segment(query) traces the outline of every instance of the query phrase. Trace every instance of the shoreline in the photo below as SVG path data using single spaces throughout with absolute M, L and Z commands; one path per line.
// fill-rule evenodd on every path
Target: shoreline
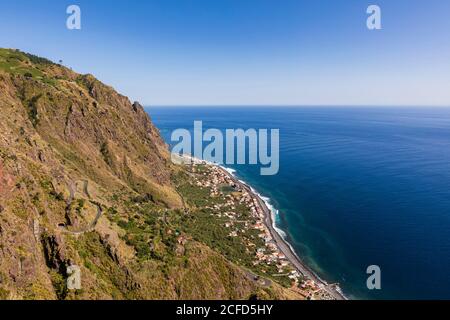
M 250 197 L 257 201 L 255 201 L 263 213 L 262 221 L 268 230 L 273 240 L 280 252 L 284 254 L 287 260 L 292 264 L 294 268 L 308 280 L 313 281 L 318 286 L 320 290 L 323 290 L 334 299 L 339 300 L 349 300 L 344 294 L 338 284 L 329 284 L 318 276 L 296 253 L 292 246 L 280 233 L 277 229 L 275 221 L 274 212 L 269 208 L 270 204 L 264 200 L 262 196 L 246 182 L 238 179 L 234 174 L 235 170 L 227 168 L 223 166 L 203 160 L 197 159 L 188 155 L 181 156 L 183 162 L 187 160 L 189 164 L 206 164 L 217 168 L 230 178 L 233 182 L 247 192 Z
M 334 284 L 331 285 L 322 279 L 305 263 L 301 259 L 295 252 L 291 245 L 283 237 L 277 230 L 272 210 L 271 211 L 266 202 L 262 198 L 250 185 L 245 182 L 240 180 L 226 168 L 220 165 L 210 164 L 218 167 L 225 173 L 237 184 L 247 191 L 251 197 L 257 201 L 264 214 L 264 222 L 279 249 L 299 272 L 305 277 L 317 283 L 322 289 L 326 291 L 337 300 L 347 300 L 347 299 L 338 286 Z

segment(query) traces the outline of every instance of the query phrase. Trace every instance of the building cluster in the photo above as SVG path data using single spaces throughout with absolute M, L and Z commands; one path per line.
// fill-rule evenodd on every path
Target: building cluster
M 224 225 L 225 229 L 229 229 L 228 237 L 238 237 L 251 229 L 257 231 L 258 236 L 262 241 L 263 245 L 258 247 L 251 239 L 243 238 L 247 248 L 247 252 L 255 252 L 254 265 L 264 264 L 276 266 L 277 273 L 270 275 L 274 277 L 280 276 L 287 276 L 292 282 L 295 288 L 302 292 L 307 299 L 335 299 L 330 294 L 323 284 L 319 284 L 312 279 L 304 278 L 297 270 L 287 258 L 278 246 L 266 224 L 269 219 L 266 219 L 266 214 L 270 214 L 261 202 L 262 200 L 245 184 L 236 180 L 232 175 L 219 166 L 211 165 L 206 162 L 192 158 L 191 167 L 191 171 L 196 174 L 193 177 L 193 183 L 202 188 L 209 188 L 211 197 L 216 198 L 225 199 L 206 208 L 212 209 L 214 215 L 228 218 Z M 243 205 L 248 208 L 251 218 L 242 219 L 241 214 L 237 208 Z M 201 164 L 202 169 L 198 168 Z
M 229 173 L 222 168 L 194 158 L 189 158 L 192 172 L 196 174 L 193 177 L 193 183 L 202 188 L 209 188 L 211 198 L 218 198 L 222 200 L 206 208 L 212 209 L 214 215 L 228 218 L 224 224 L 224 228 L 229 229 L 228 237 L 239 237 L 239 235 L 247 233 L 250 229 L 257 232 L 257 237 L 263 240 L 257 242 L 264 244 L 257 246 L 254 241 L 246 237 L 242 238 L 249 253 L 255 252 L 254 265 L 264 264 L 269 265 L 276 266 L 277 274 L 271 274 L 272 277 L 285 276 L 291 279 L 294 288 L 299 291 L 308 299 L 334 299 L 324 284 L 315 282 L 314 280 L 303 277 L 296 269 L 280 249 L 273 237 L 267 225 L 268 221 L 266 214 L 270 214 L 264 206 L 261 199 L 252 191 L 250 187 L 238 181 Z M 244 206 L 249 209 L 250 217 L 243 219 L 238 209 L 238 206 Z
M 292 265 L 286 257 L 281 251 L 273 238 L 269 229 L 265 223 L 266 213 L 260 201 L 250 188 L 239 182 L 223 169 L 217 166 L 210 166 L 208 171 L 206 171 L 201 174 L 205 179 L 195 179 L 195 185 L 204 188 L 209 188 L 211 197 L 220 197 L 226 200 L 222 203 L 214 204 L 211 208 L 218 216 L 230 218 L 224 225 L 225 228 L 230 229 L 229 237 L 238 237 L 240 232 L 244 232 L 251 228 L 258 231 L 258 237 L 262 240 L 263 246 L 256 248 L 255 244 L 249 240 L 245 242 L 247 247 L 247 252 L 256 252 L 253 264 L 258 265 L 263 263 L 276 266 L 278 272 L 273 276 L 288 276 L 296 285 L 300 284 L 301 275 Z M 247 207 L 250 213 L 251 218 L 244 221 L 238 221 L 240 213 L 236 212 L 237 205 L 243 205 Z M 239 222 L 240 228 L 235 228 L 236 222 Z M 232 192 L 223 192 L 224 187 Z

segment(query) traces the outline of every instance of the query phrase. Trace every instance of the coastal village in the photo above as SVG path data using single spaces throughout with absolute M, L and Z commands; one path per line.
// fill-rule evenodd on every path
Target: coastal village
M 223 168 L 194 158 L 189 158 L 191 168 L 190 169 L 196 186 L 209 189 L 211 198 L 225 198 L 223 203 L 214 204 L 210 209 L 217 215 L 227 220 L 222 227 L 227 228 L 229 237 L 237 238 L 248 231 L 254 232 L 261 241 L 255 241 L 245 238 L 246 251 L 254 253 L 253 264 L 255 268 L 264 264 L 276 267 L 276 273 L 264 274 L 264 278 L 276 278 L 287 277 L 292 288 L 303 295 L 307 299 L 321 299 L 332 300 L 336 298 L 329 290 L 329 286 L 323 283 L 319 283 L 301 273 L 283 253 L 273 236 L 270 229 L 267 225 L 266 214 L 270 212 L 259 196 L 247 185 L 237 179 Z M 262 284 L 268 282 L 256 274 L 249 274 Z M 247 208 L 249 213 L 248 217 L 242 217 L 242 207 Z

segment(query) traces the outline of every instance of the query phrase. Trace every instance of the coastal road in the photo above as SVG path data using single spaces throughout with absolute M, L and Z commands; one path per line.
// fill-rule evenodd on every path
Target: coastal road
M 307 278 L 311 279 L 315 282 L 332 297 L 337 300 L 347 300 L 334 286 L 327 283 L 321 279 L 305 264 L 301 260 L 295 253 L 287 243 L 279 234 L 275 229 L 273 224 L 272 213 L 261 198 L 252 191 L 251 187 L 235 178 L 235 177 L 223 168 L 219 167 L 222 171 L 230 177 L 234 183 L 241 186 L 252 198 L 257 200 L 257 202 L 264 213 L 264 223 L 267 227 L 274 241 L 279 249 L 293 265 L 297 270 L 300 273 Z
M 245 186 L 248 192 L 255 198 L 256 198 L 261 208 L 263 209 L 264 215 L 265 224 L 269 229 L 271 235 L 280 250 L 286 257 L 295 267 L 298 271 L 306 277 L 313 280 L 317 283 L 329 294 L 336 300 L 345 300 L 342 294 L 335 289 L 334 286 L 330 285 L 318 277 L 309 267 L 304 264 L 292 250 L 290 246 L 286 242 L 273 227 L 272 213 L 263 200 L 259 196 L 255 195 L 251 189 L 247 186 Z

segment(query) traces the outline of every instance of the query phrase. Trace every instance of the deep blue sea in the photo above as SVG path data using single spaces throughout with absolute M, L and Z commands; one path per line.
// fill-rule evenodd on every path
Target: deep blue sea
M 231 166 L 241 178 L 253 186 L 258 192 L 267 197 L 279 212 L 277 224 L 287 235 L 288 240 L 299 255 L 322 277 L 329 282 L 338 282 L 349 297 L 363 299 L 375 299 L 450 298 L 450 108 L 400 108 L 288 107 L 248 107 L 174 108 L 152 107 L 147 110 L 169 145 L 172 130 L 179 128 L 192 129 L 194 120 L 202 120 L 205 128 L 231 129 L 266 128 L 280 129 L 280 172 L 274 176 L 260 176 L 258 166 Z M 366 270 L 369 265 L 378 265 L 381 269 L 381 290 L 369 291 L 366 286 Z

